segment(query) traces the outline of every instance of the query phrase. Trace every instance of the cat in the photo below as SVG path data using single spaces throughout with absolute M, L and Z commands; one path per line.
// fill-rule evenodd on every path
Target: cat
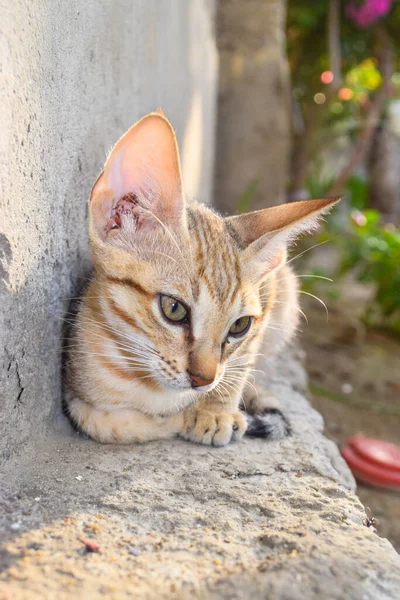
M 290 425 L 277 407 L 271 407 L 269 394 L 262 390 L 255 396 L 248 380 L 264 337 L 270 353 L 278 353 L 295 333 L 298 319 L 297 289 L 295 276 L 286 262 L 287 246 L 298 234 L 313 230 L 319 215 L 329 210 L 338 199 L 324 199 L 294 202 L 236 216 L 222 217 L 207 206 L 186 202 L 181 177 L 179 152 L 173 127 L 161 111 L 142 117 L 115 145 L 92 189 L 89 204 L 89 227 L 94 273 L 80 303 L 70 337 L 65 383 L 64 408 L 74 426 L 95 440 L 105 443 L 127 443 L 179 437 L 201 444 L 223 446 L 246 434 L 275 439 L 290 434 Z

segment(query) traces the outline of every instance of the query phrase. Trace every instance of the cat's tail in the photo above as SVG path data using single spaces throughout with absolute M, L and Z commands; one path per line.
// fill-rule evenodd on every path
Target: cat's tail
M 246 385 L 243 392 L 240 404 L 240 408 L 245 414 L 247 422 L 247 430 L 245 435 L 252 437 L 262 438 L 272 440 L 282 439 L 291 435 L 292 431 L 289 421 L 280 409 L 280 403 L 273 393 L 266 388 L 256 385 Z
M 262 438 L 272 440 L 281 439 L 290 436 L 292 432 L 289 422 L 280 410 L 276 408 L 267 408 L 260 414 L 245 414 L 247 422 L 247 429 L 245 435 L 252 437 Z

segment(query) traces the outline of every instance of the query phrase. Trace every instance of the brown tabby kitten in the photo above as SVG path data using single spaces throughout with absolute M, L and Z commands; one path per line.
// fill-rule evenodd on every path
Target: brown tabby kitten
M 286 246 L 297 234 L 314 228 L 317 215 L 331 207 L 337 199 L 301 201 L 224 219 L 207 207 L 199 204 L 186 204 L 182 185 L 178 147 L 172 126 L 162 113 L 151 113 L 134 125 L 116 144 L 92 190 L 90 200 L 90 236 L 95 272 L 81 302 L 73 328 L 66 376 L 65 409 L 74 424 L 97 441 L 127 443 L 179 436 L 193 442 L 222 446 L 242 438 L 248 427 L 248 434 L 273 438 L 285 436 L 289 430 L 286 420 L 278 409 L 268 409 L 269 397 L 262 391 L 256 399 L 246 398 L 245 404 L 253 416 L 247 416 L 239 410 L 242 394 L 248 395 L 247 381 L 264 335 L 272 353 L 278 352 L 296 329 L 298 312 L 296 280 L 286 263 Z

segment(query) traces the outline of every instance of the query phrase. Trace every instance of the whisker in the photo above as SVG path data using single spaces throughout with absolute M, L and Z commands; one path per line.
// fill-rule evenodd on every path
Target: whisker
M 225 399 L 223 395 L 221 390 L 220 390 L 218 386 L 217 387 L 210 391 L 209 393 L 212 393 L 214 391 L 216 392 L 219 398 L 220 398 L 223 405 L 225 404 Z
M 113 341 L 110 342 L 117 349 L 123 352 L 128 352 L 132 354 L 135 354 L 139 356 L 138 350 L 148 354 L 158 359 L 158 355 L 155 353 L 150 351 L 150 349 L 145 347 L 141 347 L 139 344 L 135 347 L 131 345 L 119 344 Z M 67 350 L 75 347 L 84 349 L 87 344 L 76 342 L 72 344 L 67 344 L 63 349 Z M 91 334 L 99 338 L 104 342 L 104 336 L 95 332 L 91 332 Z M 83 328 L 82 331 L 86 331 Z
M 121 361 L 117 359 L 118 360 L 113 360 L 113 365 L 121 367 L 129 371 L 140 372 L 144 371 L 142 369 L 154 370 L 153 366 L 148 364 L 144 364 L 136 363 L 132 364 L 125 362 Z M 65 365 L 71 364 L 73 362 L 80 360 L 82 356 L 88 356 L 89 358 L 98 357 L 107 357 L 110 355 L 97 354 L 75 353 L 71 358 L 71 359 L 66 362 Z
M 219 385 L 221 386 L 222 390 L 224 390 L 228 397 L 231 397 L 233 391 L 234 394 L 240 394 L 239 390 L 237 389 L 232 385 L 228 384 L 229 383 L 225 380 L 222 380 Z
M 242 372 L 247 372 L 252 375 L 254 374 L 252 373 L 260 373 L 264 375 L 265 375 L 265 372 L 259 369 L 249 367 L 245 364 L 246 365 L 237 365 L 237 367 L 244 367 L 244 369 Z M 241 372 L 240 370 L 237 371 L 233 369 L 232 370 L 228 367 L 227 366 L 226 372 L 232 373 L 236 374 Z
M 112 345 L 112 347 L 117 349 L 122 352 L 126 352 L 130 354 L 135 354 L 139 356 L 141 351 L 145 356 L 146 354 L 154 356 L 155 355 L 148 351 L 148 348 L 143 348 L 138 345 L 136 347 L 131 344 L 126 344 L 113 341 L 115 340 L 110 340 L 104 336 L 95 332 L 89 332 L 94 336 L 98 337 L 104 342 L 103 345 L 106 346 Z M 73 338 L 72 339 L 67 337 L 68 338 L 61 338 L 66 342 L 65 346 L 61 346 L 61 350 L 66 350 L 74 348 L 89 348 L 92 344 L 86 341 L 79 342 Z M 100 342 L 96 341 L 95 344 L 100 345 Z
M 311 274 L 303 274 L 297 275 L 293 274 L 294 277 L 297 278 L 315 278 L 325 280 L 331 282 L 335 281 L 329 277 L 317 275 Z M 276 280 L 276 283 L 286 280 L 285 276 L 281 278 Z
M 243 382 L 243 387 L 245 383 L 246 384 L 250 385 L 253 388 L 257 395 L 258 397 L 258 391 L 256 387 L 249 381 L 244 377 L 238 377 L 230 375 L 229 378 L 235 380 L 233 381 L 238 381 Z M 225 383 L 228 383 L 226 382 L 228 381 L 224 380 Z
M 170 237 L 172 240 L 183 260 L 183 264 L 185 267 L 185 269 L 191 265 L 186 265 L 186 259 L 182 252 L 180 247 L 179 246 L 178 242 L 173 234 L 157 216 L 151 211 L 143 208 L 144 211 L 149 213 L 163 228 Z M 192 278 L 190 268 L 188 268 L 186 272 L 187 275 L 190 281 Z
M 225 405 L 225 398 L 220 388 L 221 387 L 224 392 L 228 391 L 221 385 L 221 382 L 219 382 L 217 386 L 212 390 L 209 391 L 210 395 L 213 392 L 217 393 L 217 394 L 220 399 L 222 403 L 222 405 Z
M 242 394 L 240 400 L 241 403 L 243 404 L 245 412 L 248 412 L 247 406 L 245 401 L 243 393 Z
M 282 327 L 276 327 L 268 325 L 267 324 L 266 328 L 272 331 L 285 332 L 287 331 L 286 328 Z
M 303 290 L 299 290 L 299 293 L 302 293 L 311 297 L 317 300 L 324 308 L 326 313 L 327 321 L 328 323 L 329 315 L 328 309 L 327 307 L 323 300 L 311 293 Z
M 152 254 L 158 254 L 167 258 L 176 264 L 179 264 L 178 261 L 169 255 L 160 251 L 158 251 L 152 250 Z
M 255 357 L 260 356 L 264 356 L 264 354 L 262 353 L 247 353 L 242 355 L 241 355 L 234 358 L 228 358 L 228 359 L 227 363 L 239 360 L 247 356 Z
M 105 329 L 115 334 L 120 337 L 124 338 L 133 343 L 157 355 L 157 353 L 145 342 L 131 335 L 128 335 L 115 328 L 111 327 L 105 323 L 90 318 L 85 316 L 79 317 L 85 322 L 94 326 L 100 329 Z M 75 321 L 72 325 L 78 329 L 80 328 L 83 332 L 86 329 L 80 325 L 80 323 Z M 100 335 L 96 334 L 93 335 Z
M 291 304 L 291 303 L 283 301 L 280 301 L 276 300 L 275 302 L 279 304 L 289 305 L 293 308 L 294 308 L 299 312 L 301 313 L 305 320 L 308 326 L 309 323 L 307 315 L 304 312 L 299 306 Z
M 306 253 L 317 247 L 318 247 L 332 241 L 333 240 L 325 240 L 321 242 L 314 245 L 309 248 L 306 249 L 293 257 L 284 264 L 289 264 L 293 261 L 302 256 Z
M 331 282 L 335 281 L 331 278 L 324 276 L 309 274 L 310 275 L 304 274 L 300 274 L 302 275 L 295 275 L 296 278 L 315 278 L 328 281 Z
M 150 362 L 139 359 L 128 357 L 122 355 L 108 354 L 103 353 L 86 351 L 82 350 L 74 350 L 73 355 L 82 355 L 90 357 L 98 357 L 113 358 L 119 360 L 120 364 L 131 363 L 149 367 L 151 366 Z

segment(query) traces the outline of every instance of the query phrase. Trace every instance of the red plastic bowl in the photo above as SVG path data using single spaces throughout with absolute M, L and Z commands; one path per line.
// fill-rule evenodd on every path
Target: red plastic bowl
M 349 439 L 346 445 L 342 447 L 341 452 L 343 457 L 346 461 L 357 480 L 360 480 L 374 486 L 384 487 L 400 491 L 400 446 L 381 440 L 358 435 Z

